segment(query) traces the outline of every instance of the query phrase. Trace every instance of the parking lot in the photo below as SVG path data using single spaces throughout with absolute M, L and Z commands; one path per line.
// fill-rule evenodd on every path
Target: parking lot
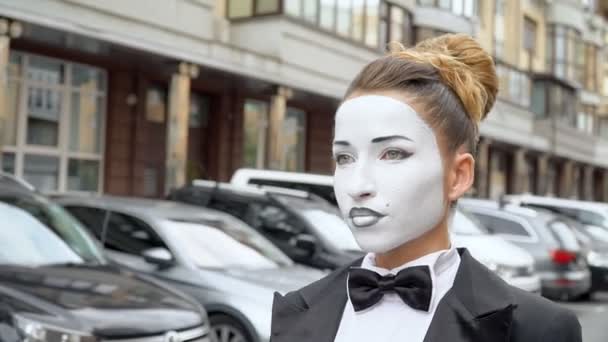
M 560 304 L 576 313 L 582 326 L 583 332 L 583 342 L 603 342 L 608 341 L 608 328 L 605 326 L 608 321 L 608 293 L 596 294 L 592 301 L 565 303 Z

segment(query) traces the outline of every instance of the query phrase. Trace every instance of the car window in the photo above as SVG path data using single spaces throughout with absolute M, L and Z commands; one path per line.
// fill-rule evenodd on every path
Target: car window
M 479 235 L 488 234 L 487 230 L 479 220 L 474 216 L 460 209 L 455 212 L 451 228 L 453 233 L 461 235 Z
M 102 239 L 102 234 L 104 222 L 105 221 L 106 211 L 101 209 L 96 208 L 76 206 L 69 205 L 64 207 L 76 218 L 88 228 L 91 233 L 98 239 Z
M 153 229 L 141 220 L 130 215 L 113 212 L 110 216 L 107 229 L 107 236 L 105 246 L 110 249 L 134 255 L 141 255 L 143 251 L 153 248 L 168 248 L 164 243 L 153 230 Z
M 519 223 L 512 220 L 479 213 L 473 213 L 491 233 L 495 234 L 499 234 L 515 236 L 520 237 L 531 237 L 530 233 L 527 230 L 523 225 Z
M 264 203 L 252 203 L 249 208 L 247 215 L 251 225 L 262 232 L 271 239 L 286 242 L 294 238 L 298 235 L 304 233 L 304 228 L 299 220 L 289 212 L 283 208 L 275 205 Z
M 76 262 L 73 257 L 67 257 L 62 261 L 67 263 L 80 262 L 103 263 L 104 259 L 101 251 L 95 243 L 94 239 L 88 234 L 83 226 L 63 208 L 40 196 L 30 196 L 3 194 L 0 197 L 0 204 L 13 209 L 13 211 L 7 210 L 7 215 L 1 215 L 0 230 L 5 234 L 14 234 L 14 238 L 25 239 L 37 239 L 41 236 L 54 235 L 56 239 L 62 240 L 69 249 L 79 257 Z M 56 244 L 49 242 L 49 245 L 41 245 L 42 250 L 38 251 L 30 250 L 33 260 L 38 260 L 35 253 L 62 253 L 65 257 L 68 253 L 59 252 L 60 247 Z M 0 247 L 7 254 L 14 247 L 19 247 L 19 243 L 13 244 L 14 240 L 8 237 L 1 239 L 5 247 Z M 51 258 L 46 263 L 60 263 L 62 258 Z M 26 234 L 18 237 L 19 233 Z M 17 210 L 21 214 L 14 214 Z M 24 216 L 30 217 L 24 220 Z

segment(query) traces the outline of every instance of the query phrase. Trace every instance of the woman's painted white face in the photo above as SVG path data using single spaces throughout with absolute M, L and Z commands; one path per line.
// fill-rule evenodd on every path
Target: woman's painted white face
M 339 207 L 360 247 L 365 251 L 379 253 L 387 252 L 421 236 L 436 226 L 444 215 L 443 164 L 434 132 L 410 106 L 392 97 L 375 95 L 365 95 L 345 101 L 336 112 L 333 152 L 336 163 L 334 178 L 334 187 Z

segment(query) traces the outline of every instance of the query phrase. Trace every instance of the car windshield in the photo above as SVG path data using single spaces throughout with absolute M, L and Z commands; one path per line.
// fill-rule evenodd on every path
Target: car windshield
M 181 220 L 164 220 L 162 225 L 175 246 L 199 267 L 204 268 L 231 268 L 258 269 L 275 268 L 292 265 L 292 261 L 270 242 L 251 228 L 235 220 L 226 220 L 216 221 L 191 219 Z
M 360 251 L 360 248 L 356 242 L 348 226 L 340 214 L 336 207 L 321 199 L 306 199 L 290 196 L 274 195 L 275 198 L 302 216 L 315 230 L 325 240 L 338 249 L 345 251 Z
M 475 217 L 464 210 L 460 208 L 455 212 L 453 219 L 452 226 L 452 233 L 460 235 L 484 235 L 489 233 L 484 226 Z
M 39 196 L 30 196 L 5 194 L 0 196 L 0 264 L 10 264 L 30 266 L 40 266 L 58 264 L 100 263 L 104 262 L 101 252 L 92 238 L 88 236 L 78 222 L 59 206 L 50 202 Z

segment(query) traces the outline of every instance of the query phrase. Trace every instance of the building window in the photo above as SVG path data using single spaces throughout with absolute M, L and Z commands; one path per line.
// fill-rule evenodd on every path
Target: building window
M 598 92 L 598 86 L 597 82 L 598 74 L 598 55 L 599 51 L 598 46 L 591 43 L 585 43 L 584 66 L 584 80 L 583 85 L 586 90 L 593 92 Z
M 227 10 L 228 18 L 235 19 L 246 18 L 259 15 L 278 14 L 280 9 L 280 0 L 229 0 L 227 4 Z
M 167 93 L 166 89 L 162 86 L 158 85 L 152 85 L 148 87 L 146 94 L 146 111 L 145 116 L 148 121 L 156 123 L 163 123 L 165 120 L 167 109 Z
M 436 7 L 445 10 L 450 11 L 455 14 L 460 16 L 464 16 L 470 18 L 476 16 L 478 12 L 478 0 L 417 0 L 417 4 L 420 6 L 432 7 Z
M 497 61 L 496 66 L 497 75 L 499 79 L 499 96 L 504 99 L 510 102 L 524 107 L 529 108 L 531 103 L 531 80 L 528 74 L 504 63 Z
M 93 67 L 35 55 L 11 51 L 8 79 L 9 88 L 7 101 L 10 133 L 4 139 L 3 169 L 27 180 L 43 192 L 52 193 L 71 191 L 99 192 L 101 187 L 103 156 L 103 142 L 107 96 L 105 71 Z M 24 118 L 22 126 L 16 124 L 18 117 Z
M 190 96 L 189 115 L 189 128 L 196 128 L 207 127 L 208 122 L 210 114 L 210 103 L 211 101 L 209 97 L 199 94 L 200 93 L 191 92 Z
M 557 77 L 582 84 L 584 72 L 584 54 L 582 41 L 580 32 L 573 28 L 561 25 L 550 25 L 548 29 L 547 50 L 547 67 L 551 74 Z
M 524 17 L 524 32 L 523 43 L 524 51 L 527 55 L 528 68 L 530 71 L 533 67 L 533 61 L 535 57 L 537 48 L 536 49 L 537 35 L 537 26 L 536 22 L 531 19 L 527 17 Z
M 0 145 L 9 146 L 15 146 L 17 143 L 17 131 L 18 127 L 17 122 L 20 97 L 20 85 L 19 80 L 21 76 L 22 64 L 22 56 L 13 52 L 10 56 L 9 63 L 7 70 L 8 78 L 6 85 L 6 96 L 4 106 L 4 122 L 0 122 Z
M 266 151 L 269 108 L 268 103 L 255 100 L 246 100 L 244 107 L 244 145 L 243 150 L 244 160 L 243 162 L 245 167 L 264 168 L 266 164 Z
M 424 40 L 440 36 L 447 33 L 447 32 L 431 28 L 425 27 L 416 27 L 415 30 L 415 42 L 418 43 Z
M 494 28 L 494 55 L 500 59 L 504 58 L 505 36 L 505 10 L 506 0 L 495 0 L 495 5 Z
M 545 118 L 554 117 L 559 121 L 572 127 L 576 127 L 577 99 L 576 94 L 574 89 L 557 82 L 546 80 L 535 81 L 532 97 L 532 110 L 538 118 Z
M 579 110 L 577 114 L 576 127 L 581 131 L 590 134 L 595 134 L 596 132 L 595 127 L 595 123 L 597 111 L 597 107 L 590 105 L 580 105 Z
M 2 153 L 0 162 L 2 163 L 2 167 L 1 171 L 7 173 L 15 175 L 15 154 L 13 153 Z
M 603 117 L 598 119 L 598 128 L 599 134 L 602 138 L 607 139 L 608 139 L 608 117 Z
M 285 119 L 283 125 L 283 136 L 284 140 L 281 145 L 284 147 L 283 154 L 281 160 L 282 162 L 281 169 L 289 171 L 305 171 L 305 162 L 306 128 L 306 113 L 299 109 L 288 107 Z
M 384 41 L 388 43 L 393 42 L 398 42 L 406 46 L 412 45 L 414 41 L 413 36 L 412 21 L 412 17 L 409 11 L 399 6 L 387 2 L 381 9 L 382 13 L 381 37 L 385 37 Z
M 243 163 L 245 167 L 249 167 L 262 169 L 269 167 L 267 152 L 269 145 L 269 106 L 266 102 L 255 100 L 246 100 L 244 108 L 244 132 Z M 283 121 L 282 134 L 283 141 L 279 141 L 278 145 L 283 147 L 277 168 L 286 171 L 304 171 L 305 167 L 305 136 L 306 114 L 304 111 L 294 108 L 288 107 Z

